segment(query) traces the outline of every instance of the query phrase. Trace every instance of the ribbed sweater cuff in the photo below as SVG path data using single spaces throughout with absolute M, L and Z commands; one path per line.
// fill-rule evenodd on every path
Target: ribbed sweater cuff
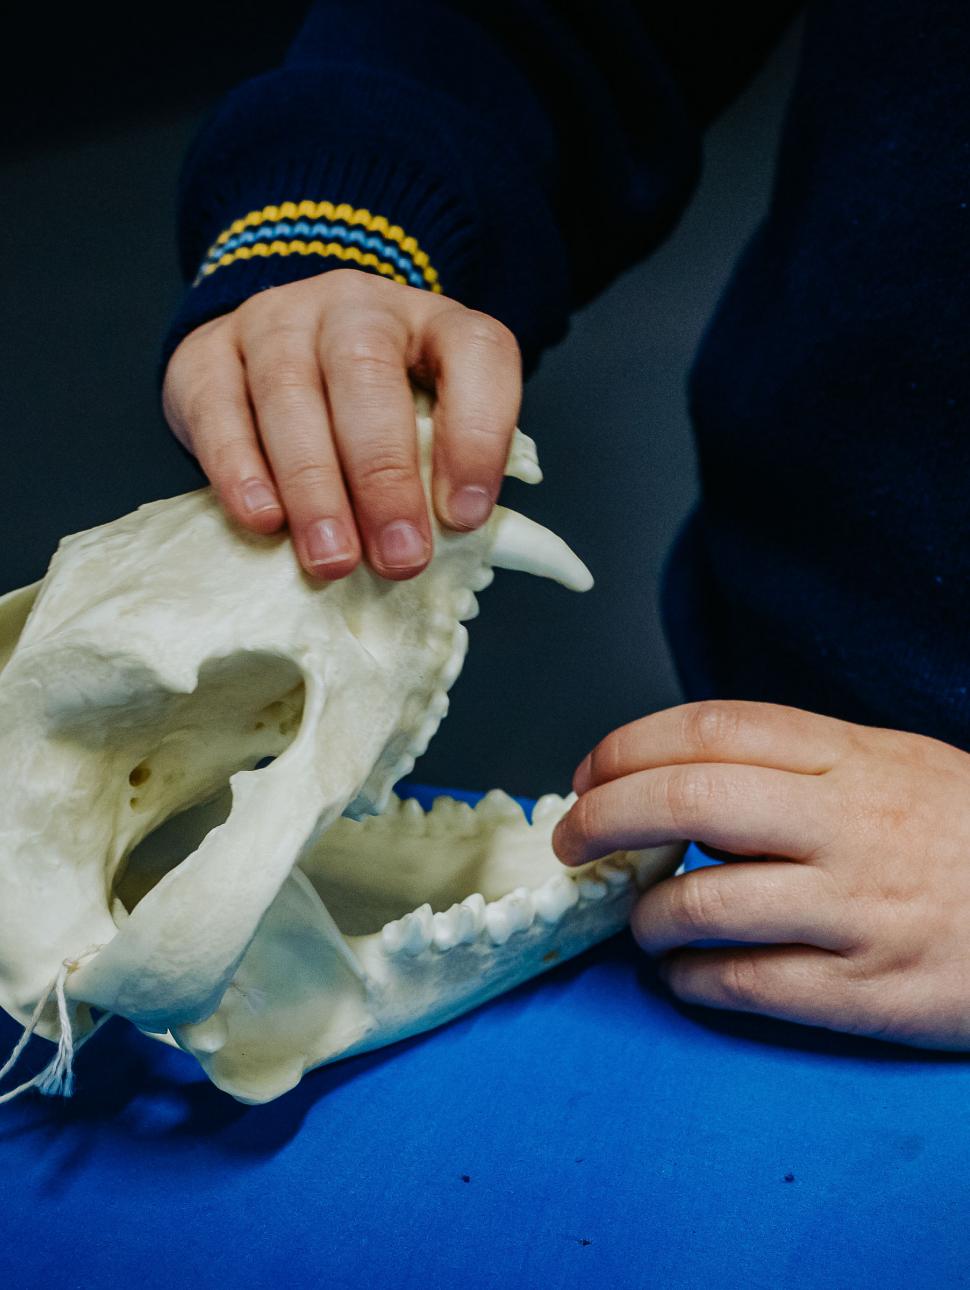
M 532 193 L 536 181 L 523 174 L 488 121 L 473 113 L 455 123 L 464 110 L 453 99 L 395 77 L 362 69 L 314 67 L 282 68 L 236 90 L 207 122 L 186 159 L 179 191 L 180 260 L 188 287 L 163 343 L 162 370 L 180 340 L 203 322 L 232 310 L 258 291 L 337 268 L 354 267 L 449 296 L 500 317 L 534 353 L 563 322 L 567 313 L 565 260 L 544 201 Z

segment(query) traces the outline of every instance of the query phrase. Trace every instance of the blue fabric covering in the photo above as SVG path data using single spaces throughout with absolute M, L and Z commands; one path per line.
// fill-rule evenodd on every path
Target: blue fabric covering
M 90 1290 L 194 1286 L 434 1287 L 685 1287 L 954 1287 L 970 1283 L 966 1230 L 970 1144 L 970 1061 L 958 1056 L 923 1053 L 745 1017 L 684 1009 L 673 1004 L 629 939 L 623 936 L 439 1031 L 309 1075 L 297 1091 L 266 1107 L 244 1108 L 210 1086 L 192 1060 L 113 1021 L 78 1059 L 78 1095 L 68 1104 L 32 1097 L 0 1109 L 0 1284 L 13 1290 L 70 1286 Z M 16 1029 L 0 1025 L 3 1050 L 13 1045 Z

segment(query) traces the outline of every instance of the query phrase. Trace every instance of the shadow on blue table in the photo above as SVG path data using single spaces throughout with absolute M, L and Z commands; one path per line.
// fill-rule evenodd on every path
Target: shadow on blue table
M 0 1165 L 6 1183 L 0 1217 L 0 1283 L 14 1290 L 64 1284 L 65 1268 L 84 1290 L 132 1282 L 142 1289 L 183 1284 L 172 1269 L 192 1269 L 195 1285 L 263 1286 L 282 1276 L 295 1285 L 427 1287 L 451 1276 L 473 1287 L 702 1286 L 950 1286 L 970 1283 L 966 1167 L 970 1152 L 970 1063 L 963 1056 L 922 1052 L 738 1014 L 686 1008 L 673 1001 L 627 933 L 436 1032 L 310 1074 L 296 1090 L 266 1107 L 245 1108 L 210 1086 L 192 1060 L 113 1020 L 78 1058 L 76 1096 L 68 1103 L 29 1097 L 0 1109 Z M 0 1051 L 12 1048 L 18 1030 L 0 1022 Z M 39 1042 L 29 1058 L 40 1066 L 50 1049 Z

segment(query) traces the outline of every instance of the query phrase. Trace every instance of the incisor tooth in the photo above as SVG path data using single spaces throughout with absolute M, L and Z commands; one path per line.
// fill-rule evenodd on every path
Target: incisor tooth
M 568 910 L 578 903 L 579 895 L 575 882 L 565 874 L 559 874 L 550 879 L 533 893 L 533 904 L 538 915 L 546 923 L 553 924 L 559 921 Z

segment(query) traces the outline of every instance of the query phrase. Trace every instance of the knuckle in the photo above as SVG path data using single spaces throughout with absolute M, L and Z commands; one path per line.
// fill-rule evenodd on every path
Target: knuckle
M 594 748 L 591 758 L 591 768 L 594 782 L 604 782 L 615 778 L 631 763 L 629 753 L 629 734 L 620 729 L 605 738 Z
M 315 373 L 305 358 L 288 355 L 274 357 L 266 363 L 265 367 L 257 368 L 256 382 L 261 393 L 265 395 L 276 395 L 288 401 L 301 401 L 314 384 Z
M 383 491 L 390 489 L 409 489 L 418 485 L 416 467 L 410 458 L 402 454 L 392 452 L 386 450 L 372 455 L 358 465 L 354 471 L 354 476 L 358 486 Z
M 697 703 L 686 705 L 683 711 L 682 726 L 682 736 L 687 747 L 701 754 L 717 754 L 736 743 L 741 721 L 739 710 L 733 705 L 717 700 L 706 700 Z
M 318 494 L 337 490 L 339 483 L 338 472 L 334 465 L 322 462 L 305 460 L 297 462 L 281 472 L 279 482 L 285 492 L 310 493 Z
M 710 876 L 690 873 L 679 879 L 672 889 L 675 919 L 679 928 L 696 938 L 706 934 L 717 927 L 720 917 L 723 913 L 723 902 L 716 884 L 710 880 Z
M 718 793 L 716 781 L 709 771 L 702 766 L 686 765 L 673 768 L 663 781 L 664 804 L 674 825 L 678 830 L 690 832 L 705 815 L 705 809 L 717 800 Z
M 200 454 L 200 462 L 211 481 L 218 487 L 224 487 L 241 474 L 239 466 L 241 456 L 238 446 L 223 438 L 210 442 Z
M 357 380 L 386 382 L 390 376 L 398 380 L 403 370 L 403 358 L 397 336 L 388 327 L 373 325 L 344 334 L 330 343 L 327 353 L 327 363 L 343 376 L 352 375 Z
M 362 293 L 370 291 L 375 283 L 375 275 L 357 269 L 347 268 L 336 268 L 325 271 L 312 280 L 321 291 L 326 291 L 327 295 L 336 300 L 359 299 Z
M 718 985 L 724 1001 L 728 1006 L 743 1010 L 762 1007 L 766 1001 L 764 974 L 756 958 L 748 954 L 732 954 L 723 961 L 718 970 Z
M 510 329 L 492 316 L 479 311 L 467 310 L 463 317 L 463 340 L 469 345 L 484 350 L 496 350 L 503 354 L 518 356 L 519 350 L 518 342 Z

